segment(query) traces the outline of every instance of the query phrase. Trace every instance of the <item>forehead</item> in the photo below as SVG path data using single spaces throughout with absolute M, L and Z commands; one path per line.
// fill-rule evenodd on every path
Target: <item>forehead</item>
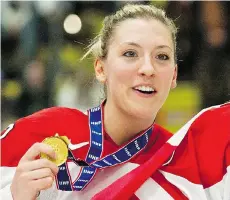
M 166 25 L 159 21 L 154 19 L 128 19 L 118 24 L 114 31 L 113 36 L 113 41 L 117 44 L 122 44 L 128 42 L 135 42 L 141 45 L 166 45 L 172 48 L 173 48 L 172 34 L 171 34 L 170 30 Z

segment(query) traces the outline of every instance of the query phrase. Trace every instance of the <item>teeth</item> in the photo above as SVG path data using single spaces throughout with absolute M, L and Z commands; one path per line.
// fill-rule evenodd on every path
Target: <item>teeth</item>
M 134 88 L 141 91 L 152 92 L 155 90 L 151 87 L 147 86 L 146 86 L 139 86 Z

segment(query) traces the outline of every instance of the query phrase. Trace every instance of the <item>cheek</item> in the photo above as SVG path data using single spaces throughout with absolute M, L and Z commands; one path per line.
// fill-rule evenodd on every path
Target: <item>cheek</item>
M 122 87 L 122 85 L 130 85 L 132 82 L 133 77 L 135 77 L 135 69 L 134 67 L 130 67 L 126 65 L 122 65 L 122 63 L 116 63 L 116 65 L 110 65 L 110 67 L 107 72 L 108 83 L 109 85 L 113 85 L 114 84 L 119 85 L 119 87 Z
M 172 81 L 174 74 L 174 69 L 170 69 L 170 70 L 160 72 L 159 75 L 159 77 L 162 87 L 169 88 L 171 87 Z

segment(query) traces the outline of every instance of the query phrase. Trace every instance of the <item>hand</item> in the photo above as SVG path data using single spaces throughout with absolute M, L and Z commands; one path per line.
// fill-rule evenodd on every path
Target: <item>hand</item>
M 14 200 L 32 200 L 36 199 L 37 194 L 42 190 L 49 189 L 52 185 L 56 175 L 58 172 L 58 166 L 46 159 L 36 159 L 40 153 L 44 153 L 51 157 L 55 159 L 55 153 L 53 149 L 49 145 L 41 143 L 36 143 L 29 148 L 29 149 L 20 160 L 15 173 L 11 186 L 11 192 Z

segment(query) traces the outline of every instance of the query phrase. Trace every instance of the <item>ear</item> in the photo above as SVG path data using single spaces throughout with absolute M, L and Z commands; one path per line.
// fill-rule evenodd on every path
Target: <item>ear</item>
M 172 89 L 176 88 L 177 84 L 177 77 L 178 71 L 178 67 L 176 64 L 174 71 L 174 73 L 171 85 L 171 89 Z
M 104 64 L 102 60 L 98 59 L 96 59 L 94 63 L 95 74 L 98 81 L 102 83 L 105 83 L 106 81 L 106 77 L 104 68 Z

